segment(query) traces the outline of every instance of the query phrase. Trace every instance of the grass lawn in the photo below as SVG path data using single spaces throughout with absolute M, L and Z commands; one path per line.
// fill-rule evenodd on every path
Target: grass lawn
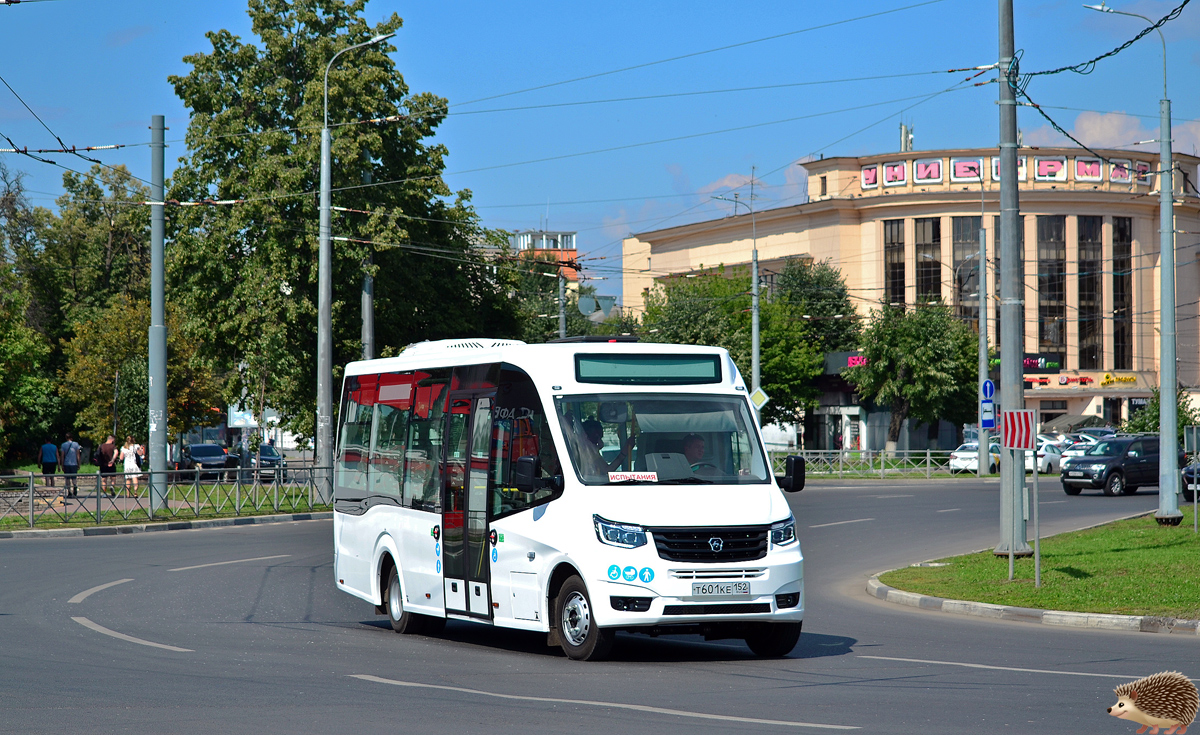
M 1008 582 L 1008 557 L 995 557 L 990 551 L 938 560 L 949 565 L 938 567 L 908 567 L 881 575 L 881 581 L 894 588 L 943 598 L 1054 610 L 1200 619 L 1200 536 L 1193 533 L 1193 505 L 1181 507 L 1184 517 L 1179 527 L 1159 526 L 1151 516 L 1122 521 L 1092 529 L 1063 534 L 1041 540 L 1042 588 L 1034 588 L 1034 562 L 1032 557 L 1015 561 L 1014 581 Z

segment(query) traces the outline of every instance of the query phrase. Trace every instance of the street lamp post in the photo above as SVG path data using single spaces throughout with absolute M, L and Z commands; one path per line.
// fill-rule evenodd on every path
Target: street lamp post
M 328 63 L 324 75 L 324 107 L 323 126 L 321 131 L 318 304 L 316 463 L 320 467 L 331 468 L 333 463 L 332 426 L 332 319 L 331 313 L 332 291 L 332 254 L 330 224 L 331 169 L 330 136 L 328 121 L 328 76 L 334 61 L 341 55 L 352 50 L 379 43 L 395 35 L 388 33 L 376 36 L 365 42 L 350 46 L 335 53 Z M 333 497 L 330 485 L 331 475 L 325 473 L 320 480 L 319 491 L 325 503 Z
M 758 390 L 760 386 L 760 295 L 758 257 L 756 232 L 755 211 L 752 205 L 754 197 L 754 185 L 755 181 L 752 168 L 750 200 L 749 204 L 740 200 L 736 191 L 733 198 L 717 196 L 713 198 L 734 203 L 736 217 L 737 205 L 746 206 L 751 217 L 752 231 L 752 281 L 751 285 L 752 311 L 752 362 L 751 369 L 752 373 L 751 388 L 752 393 Z M 756 417 L 761 422 L 758 409 L 754 409 Z
M 1154 517 L 1160 525 L 1178 525 L 1183 518 L 1178 506 L 1179 474 L 1178 460 L 1176 326 L 1175 271 L 1175 248 L 1173 202 L 1173 169 L 1171 135 L 1171 110 L 1167 90 L 1167 59 L 1165 38 L 1160 29 L 1156 28 L 1163 48 L 1163 95 L 1160 105 L 1160 169 L 1159 173 L 1160 205 L 1160 373 L 1160 424 L 1159 509 Z M 1139 18 L 1152 25 L 1154 21 L 1142 15 L 1111 9 L 1103 3 L 1099 5 L 1083 5 L 1087 9 Z

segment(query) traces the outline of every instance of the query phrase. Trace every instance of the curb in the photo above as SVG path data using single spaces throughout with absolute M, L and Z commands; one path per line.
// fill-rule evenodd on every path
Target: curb
M 333 518 L 333 512 L 318 512 L 277 515 L 255 516 L 172 522 L 103 526 L 95 526 L 61 529 L 40 529 L 5 531 L 0 531 L 0 539 L 56 538 L 94 536 L 108 536 L 167 531 L 188 530 L 312 520 L 328 520 Z
M 873 597 L 888 602 L 920 609 L 995 619 L 1076 628 L 1100 629 L 1152 633 L 1171 633 L 1200 636 L 1200 621 L 1153 616 L 1137 616 L 1045 610 L 939 598 L 905 591 L 890 587 L 879 581 L 880 572 L 869 579 L 866 586 L 867 593 Z

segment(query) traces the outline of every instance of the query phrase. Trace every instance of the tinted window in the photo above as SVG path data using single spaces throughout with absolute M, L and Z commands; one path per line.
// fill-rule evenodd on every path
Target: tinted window
M 276 458 L 280 456 L 274 447 L 270 445 L 262 444 L 259 448 L 259 452 L 261 456 L 266 457 Z
M 1138 457 L 1145 456 L 1145 448 L 1143 442 L 1139 441 L 1135 441 L 1129 445 L 1126 451 L 1129 456 Z
M 399 498 L 402 494 L 401 490 L 409 419 L 413 399 L 414 379 L 412 372 L 380 375 L 379 392 L 373 428 L 371 456 L 371 493 Z
M 1159 454 L 1160 450 L 1159 440 L 1156 438 L 1149 438 L 1144 441 L 1146 455 L 1155 455 Z
M 446 406 L 451 372 L 449 368 L 426 371 L 415 371 L 412 410 L 409 418 L 406 444 L 403 495 L 404 506 L 439 512 L 441 508 L 440 500 L 442 464 L 444 457 L 444 439 Z
M 559 494 L 549 486 L 549 477 L 562 474 L 559 458 L 549 428 L 549 422 L 532 379 L 521 370 L 508 365 L 502 372 L 493 412 L 491 466 L 491 513 L 493 517 L 500 517 L 548 502 Z M 540 469 L 539 484 L 546 484 L 530 493 L 518 492 L 511 480 L 515 459 L 526 456 L 539 458 Z
M 1085 453 L 1092 456 L 1116 456 L 1121 455 L 1125 452 L 1126 442 L 1110 441 L 1101 441 L 1088 447 Z
M 373 413 L 377 395 L 377 375 L 372 375 L 346 377 L 340 417 L 342 421 L 337 456 L 335 460 L 335 492 L 338 498 L 364 498 L 367 491 L 367 462 Z

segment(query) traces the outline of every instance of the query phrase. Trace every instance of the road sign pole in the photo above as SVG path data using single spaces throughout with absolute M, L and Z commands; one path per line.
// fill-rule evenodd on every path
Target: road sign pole
M 1036 440 L 1034 440 L 1034 451 L 1032 515 L 1034 527 L 1034 549 L 1035 571 L 1035 588 L 1040 588 L 1040 536 L 1039 513 L 1039 494 L 1040 490 L 1039 477 L 1039 466 L 1036 449 Z M 1034 409 L 1034 426 L 1038 426 L 1037 415 L 1037 409 Z

